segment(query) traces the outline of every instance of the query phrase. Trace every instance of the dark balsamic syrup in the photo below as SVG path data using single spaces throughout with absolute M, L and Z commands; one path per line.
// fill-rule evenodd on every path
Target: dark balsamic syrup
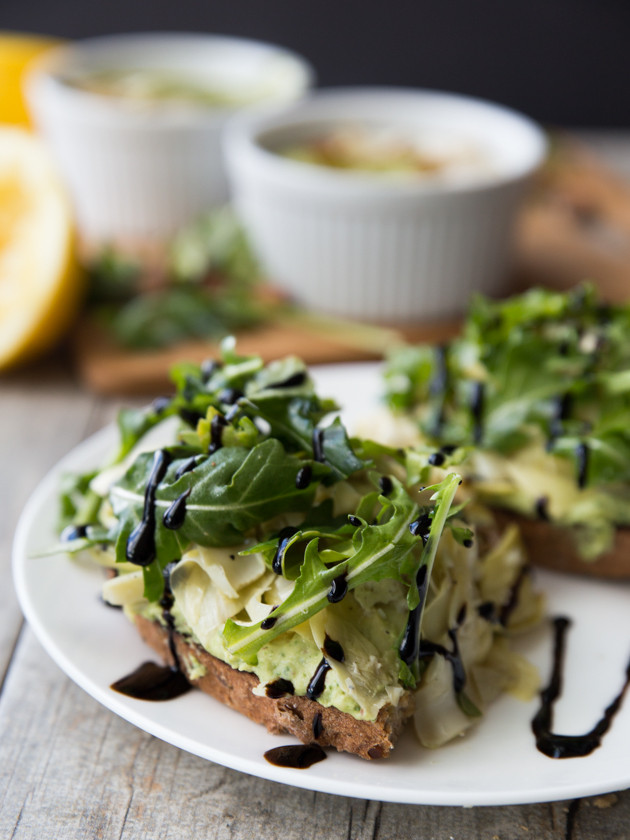
M 303 490 L 307 488 L 310 484 L 312 479 L 312 467 L 308 464 L 302 467 L 301 467 L 296 476 L 295 485 L 298 490 Z
M 304 384 L 306 380 L 306 371 L 300 371 L 280 382 L 273 383 L 271 387 L 275 389 L 280 388 L 287 388 L 298 387 Z
M 180 465 L 175 473 L 174 478 L 175 481 L 179 480 L 183 475 L 193 470 L 197 465 L 197 456 L 191 456 Z
M 314 739 L 317 740 L 320 738 L 324 730 L 322 713 L 318 711 L 315 714 L 312 721 L 312 731 Z
M 191 689 L 191 685 L 180 670 L 167 666 L 148 661 L 139 666 L 135 671 L 113 683 L 110 687 L 115 691 L 134 698 L 151 701 L 164 701 L 173 699 L 186 693 Z
M 410 667 L 417 659 L 420 651 L 420 621 L 425 601 L 428 582 L 426 565 L 422 565 L 418 571 L 416 577 L 416 585 L 418 590 L 419 602 L 416 607 L 410 610 L 407 622 L 399 648 L 399 654 L 402 660 Z
M 589 455 L 590 454 L 589 449 L 586 443 L 582 442 L 576 446 L 575 451 L 577 466 L 577 479 L 578 487 L 583 490 L 586 485 L 588 469 Z
M 244 395 L 241 390 L 234 388 L 225 388 L 219 392 L 218 397 L 220 402 L 226 405 L 234 406 Z
M 293 695 L 295 691 L 292 681 L 281 678 L 278 679 L 268 684 L 267 685 L 265 690 L 267 696 L 273 699 L 277 699 L 288 694 Z
M 280 746 L 269 750 L 264 753 L 264 758 L 270 763 L 276 766 L 298 769 L 306 769 L 314 764 L 323 760 L 327 757 L 325 752 L 317 743 Z
M 393 489 L 393 484 L 391 480 L 388 476 L 381 476 L 378 481 L 379 488 L 382 495 L 386 497 L 390 495 Z
M 339 642 L 332 639 L 326 634 L 323 647 L 323 652 L 328 659 L 333 659 L 339 662 L 344 662 L 345 654 L 342 646 Z
M 435 452 L 428 457 L 428 461 L 429 465 L 438 467 L 443 465 L 445 461 L 445 457 L 444 453 L 440 452 Z
M 412 535 L 421 537 L 424 543 L 428 538 L 432 520 L 429 514 L 421 514 L 418 518 L 409 524 L 409 530 Z
M 159 415 L 163 414 L 170 406 L 172 402 L 172 398 L 165 396 L 160 396 L 153 400 L 151 404 L 151 408 L 155 415 Z
M 141 520 L 131 533 L 126 543 L 126 558 L 129 562 L 143 567 L 151 564 L 156 557 L 155 536 L 155 498 L 158 485 L 164 477 L 170 461 L 170 456 L 163 450 L 157 450 L 154 454 L 153 465 L 145 492 L 143 515 Z
M 348 523 L 354 527 L 358 527 L 362 524 L 360 518 L 354 515 L 348 515 Z
M 268 617 L 262 620 L 260 626 L 262 630 L 268 630 L 273 628 L 277 621 L 277 617 L 272 616 L 268 616 Z
M 501 607 L 498 616 L 499 623 L 506 628 L 511 615 L 518 603 L 518 599 L 521 587 L 525 578 L 532 572 L 528 566 L 523 566 L 520 570 L 516 578 L 510 588 L 506 602 Z
M 60 535 L 61 542 L 69 542 L 87 537 L 87 530 L 89 526 L 85 523 L 80 525 L 70 525 L 63 529 Z
M 191 492 L 191 487 L 177 497 L 167 509 L 163 516 L 163 523 L 166 528 L 170 530 L 177 530 L 183 526 L 186 514 L 186 505 L 187 499 Z
M 178 414 L 182 420 L 195 429 L 199 421 L 204 418 L 204 415 L 198 412 L 183 407 L 179 409 Z
M 566 617 L 557 617 L 554 621 L 554 650 L 552 674 L 549 684 L 541 693 L 541 707 L 532 721 L 532 729 L 535 736 L 538 750 L 549 757 L 557 759 L 583 757 L 590 754 L 600 746 L 602 738 L 610 727 L 613 719 L 620 707 L 630 683 L 630 661 L 626 669 L 624 683 L 621 690 L 605 710 L 603 716 L 590 731 L 582 735 L 567 735 L 557 734 L 552 731 L 553 721 L 553 705 L 562 692 L 562 672 L 565 650 L 565 637 L 571 622 Z
M 324 439 L 324 429 L 314 428 L 312 436 L 313 458 L 316 462 L 325 463 L 325 456 L 323 447 Z
M 547 496 L 541 496 L 536 500 L 535 505 L 535 512 L 537 517 L 542 521 L 549 521 L 548 500 Z
M 318 666 L 306 689 L 306 696 L 311 700 L 315 700 L 324 692 L 326 675 L 331 668 L 331 667 L 324 656 L 318 665 Z
M 435 436 L 439 437 L 443 427 L 445 418 L 445 407 L 448 385 L 447 349 L 446 345 L 441 345 L 435 348 L 435 369 L 429 385 L 429 394 L 433 397 L 439 399 L 433 424 L 432 431 Z
M 220 414 L 215 414 L 210 422 L 210 443 L 208 449 L 208 454 L 213 454 L 221 448 L 223 444 L 222 442 L 223 430 L 229 424 L 224 415 Z
M 461 658 L 458 644 L 457 633 L 457 628 L 452 628 L 448 630 L 448 635 L 453 648 L 449 650 L 442 645 L 426 640 L 421 641 L 419 656 L 421 658 L 429 658 L 435 655 L 439 655 L 445 658 L 450 664 L 452 668 L 453 688 L 456 694 L 462 691 L 466 683 L 466 673 Z
M 291 526 L 287 526 L 281 530 L 278 536 L 279 542 L 272 563 L 272 569 L 276 574 L 281 575 L 283 572 L 283 561 L 290 539 L 300 530 Z
M 172 660 L 172 665 L 162 665 L 151 662 L 145 662 L 130 674 L 113 683 L 110 687 L 118 692 L 134 698 L 150 701 L 164 701 L 173 699 L 190 691 L 192 687 L 181 669 L 174 638 L 175 630 L 174 620 L 171 611 L 174 600 L 170 587 L 170 570 L 174 564 L 169 564 L 164 570 L 164 593 L 159 603 L 163 610 L 162 614 L 168 631 L 168 645 Z
M 205 385 L 217 370 L 221 368 L 221 363 L 215 360 L 209 359 L 205 359 L 201 364 L 200 368 L 202 380 Z
M 473 421 L 473 440 L 476 445 L 480 445 L 483 435 L 483 417 L 485 398 L 485 385 L 481 382 L 474 382 L 470 403 L 470 409 Z
M 331 603 L 338 603 L 345 597 L 348 591 L 348 587 L 345 572 L 334 579 L 327 594 L 327 600 Z

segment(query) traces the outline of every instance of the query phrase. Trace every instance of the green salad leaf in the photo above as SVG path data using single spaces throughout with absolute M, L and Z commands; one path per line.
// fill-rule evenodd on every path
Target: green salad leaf
M 475 296 L 461 337 L 442 347 L 405 347 L 391 354 L 385 376 L 388 402 L 394 410 L 414 411 L 426 440 L 433 444 L 459 447 L 472 446 L 507 455 L 534 441 L 543 440 L 549 452 L 574 462 L 576 478 L 583 487 L 630 481 L 630 426 L 627 421 L 630 404 L 630 305 L 601 305 L 593 288 L 586 286 L 567 294 L 540 289 L 500 302 Z M 584 451 L 587 455 L 587 465 L 582 464 Z
M 232 211 L 227 208 L 221 208 L 204 215 L 175 236 L 169 252 L 165 282 L 148 284 L 142 280 L 146 269 L 108 247 L 89 268 L 90 303 L 99 320 L 121 346 L 136 349 L 156 348 L 195 338 L 218 340 L 235 331 L 258 324 L 266 317 L 266 309 L 251 292 L 260 278 L 260 271 L 244 232 Z

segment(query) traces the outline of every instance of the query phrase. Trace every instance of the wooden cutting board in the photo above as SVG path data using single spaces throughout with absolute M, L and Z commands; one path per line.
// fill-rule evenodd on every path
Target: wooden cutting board
M 566 290 L 585 280 L 593 281 L 600 289 L 604 299 L 618 302 L 630 298 L 630 185 L 611 173 L 586 151 L 569 139 L 562 139 L 556 145 L 549 162 L 534 184 L 517 226 L 515 248 L 515 266 L 509 285 L 514 292 L 537 284 Z M 355 329 L 352 324 L 304 315 L 293 320 L 287 317 L 237 335 L 238 349 L 242 354 L 259 353 L 266 361 L 288 354 L 299 355 L 309 364 L 378 359 L 394 344 L 403 340 L 434 342 L 449 339 L 457 330 L 457 322 L 453 321 L 416 325 L 402 328 L 375 328 L 366 334 Z M 199 362 L 218 353 L 217 343 L 194 341 L 155 351 L 128 351 L 114 344 L 102 328 L 88 317 L 78 324 L 73 344 L 77 370 L 82 381 L 89 388 L 103 394 L 155 394 L 170 390 L 168 371 L 174 363 L 184 360 Z

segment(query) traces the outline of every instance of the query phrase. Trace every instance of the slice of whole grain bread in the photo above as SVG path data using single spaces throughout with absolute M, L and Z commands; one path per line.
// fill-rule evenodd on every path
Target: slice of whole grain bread
M 306 697 L 287 694 L 277 698 L 252 694 L 259 681 L 252 673 L 236 670 L 210 654 L 197 644 L 178 633 L 174 633 L 174 643 L 180 666 L 191 683 L 221 702 L 267 728 L 273 734 L 291 734 L 304 743 L 318 742 L 322 747 L 332 747 L 355 754 L 366 759 L 384 758 L 388 756 L 407 719 L 413 714 L 413 694 L 405 691 L 396 707 L 390 704 L 382 707 L 375 721 L 358 720 L 334 707 L 326 707 Z M 167 664 L 174 664 L 169 645 L 168 630 L 160 624 L 136 615 L 135 622 L 142 637 Z M 198 679 L 190 675 L 194 665 L 193 659 L 204 667 L 206 673 Z

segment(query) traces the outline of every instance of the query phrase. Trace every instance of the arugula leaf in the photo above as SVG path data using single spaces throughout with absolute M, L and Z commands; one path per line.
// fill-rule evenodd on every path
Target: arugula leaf
M 410 588 L 408 602 L 411 608 L 417 605 L 418 595 L 415 585 L 415 574 L 421 563 L 426 563 L 430 574 L 438 542 L 459 480 L 459 476 L 451 475 L 445 479 L 444 489 L 436 485 L 435 492 L 436 506 L 427 542 L 423 543 L 422 535 L 410 527 L 421 514 L 429 511 L 418 507 L 397 479 L 392 479 L 392 491 L 388 496 L 378 495 L 377 500 L 379 508 L 374 525 L 364 517 L 348 543 L 348 526 L 344 525 L 334 534 L 327 530 L 301 532 L 292 537 L 291 544 L 307 540 L 299 576 L 289 597 L 269 615 L 276 620 L 271 628 L 264 629 L 260 621 L 247 626 L 229 619 L 224 630 L 224 638 L 229 651 L 254 665 L 260 648 L 281 633 L 303 622 L 326 606 L 333 581 L 342 576 L 348 589 L 352 590 L 364 582 L 390 578 L 401 581 Z M 341 541 L 333 547 L 334 562 L 330 565 L 327 544 L 332 535 Z M 320 540 L 324 540 L 324 546 L 320 548 Z

